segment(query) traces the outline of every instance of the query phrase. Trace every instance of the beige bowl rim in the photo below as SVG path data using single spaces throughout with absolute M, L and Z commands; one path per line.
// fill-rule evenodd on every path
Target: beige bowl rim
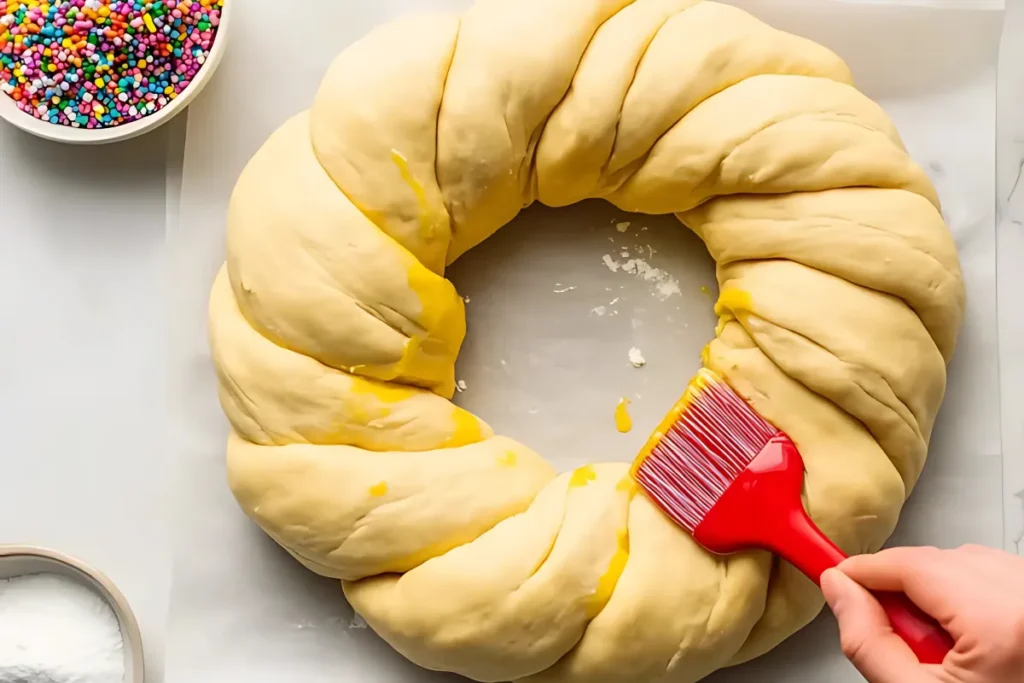
M 125 673 L 131 676 L 125 683 L 143 683 L 145 671 L 142 635 L 135 615 L 124 595 L 111 579 L 99 570 L 76 558 L 61 552 L 47 548 L 28 545 L 0 545 L 0 563 L 4 558 L 15 557 L 36 557 L 62 564 L 82 574 L 93 582 L 113 609 L 120 623 L 126 647 L 130 648 L 132 660 L 132 670 Z

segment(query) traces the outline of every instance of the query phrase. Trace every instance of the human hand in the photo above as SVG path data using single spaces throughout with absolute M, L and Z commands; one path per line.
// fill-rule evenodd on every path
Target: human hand
M 822 590 L 839 623 L 843 652 L 870 683 L 1024 683 L 1024 558 L 984 547 L 966 546 L 951 551 L 932 548 L 896 548 L 849 558 L 836 569 L 826 571 L 821 578 Z M 956 643 L 941 665 L 921 665 L 911 650 L 892 630 L 880 606 L 867 590 L 902 592 L 946 629 Z

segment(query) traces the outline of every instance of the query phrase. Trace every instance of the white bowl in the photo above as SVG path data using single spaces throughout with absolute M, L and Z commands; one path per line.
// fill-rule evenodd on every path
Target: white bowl
M 110 605 L 118 620 L 124 644 L 125 683 L 144 683 L 144 657 L 141 633 L 136 619 L 125 597 L 108 577 L 79 560 L 55 551 L 31 546 L 0 546 L 0 580 L 18 576 L 42 573 L 54 573 L 74 580 L 90 588 L 98 594 Z
M 224 52 L 229 30 L 231 10 L 236 0 L 225 0 L 214 44 L 204 64 L 184 91 L 162 108 L 138 120 L 113 127 L 89 129 L 48 123 L 18 109 L 13 99 L 0 91 L 0 117 L 17 127 L 36 136 L 54 141 L 75 144 L 101 144 L 129 139 L 154 130 L 185 109 L 207 84 L 218 67 Z

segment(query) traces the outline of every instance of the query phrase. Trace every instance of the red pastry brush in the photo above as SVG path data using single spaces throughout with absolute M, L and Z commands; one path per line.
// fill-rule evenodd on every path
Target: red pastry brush
M 702 369 L 641 451 L 631 469 L 633 477 L 654 502 L 710 552 L 724 554 L 760 547 L 783 557 L 818 584 L 823 571 L 836 566 L 848 557 L 821 532 L 805 512 L 800 497 L 804 473 L 802 458 L 790 438 L 761 417 L 715 373 Z M 941 626 L 900 593 L 875 592 L 875 596 L 885 610 L 894 631 L 909 645 L 921 663 L 940 664 L 955 643 Z

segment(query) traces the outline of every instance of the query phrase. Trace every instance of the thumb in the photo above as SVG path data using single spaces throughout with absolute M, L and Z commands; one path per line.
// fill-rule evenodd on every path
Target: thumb
M 882 608 L 870 593 L 838 569 L 829 569 L 821 577 L 822 591 L 839 624 L 842 649 L 844 653 L 867 680 L 873 683 L 924 683 L 933 680 L 924 670 L 911 650 L 893 631 Z

